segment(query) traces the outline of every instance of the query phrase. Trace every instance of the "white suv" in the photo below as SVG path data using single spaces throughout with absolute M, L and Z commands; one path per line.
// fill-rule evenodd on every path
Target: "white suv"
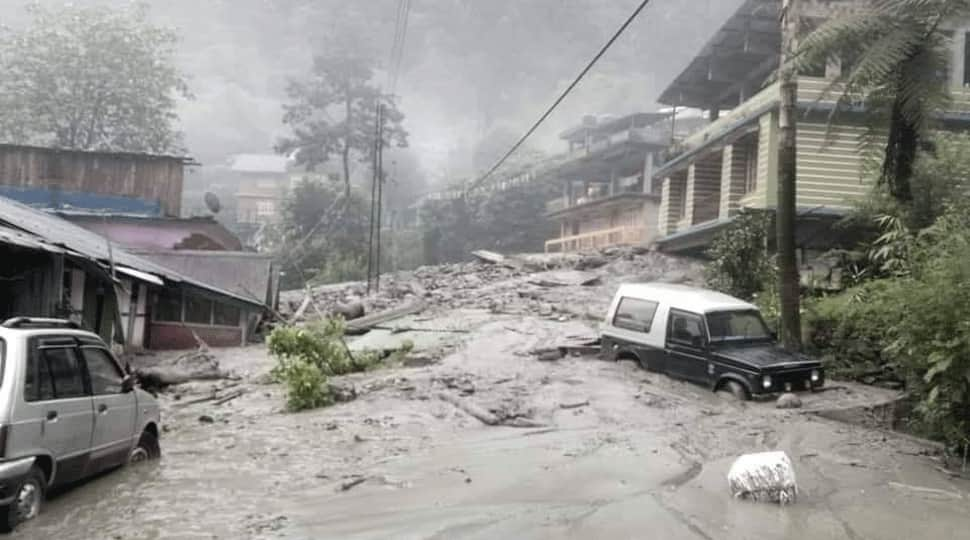
M 20 522 L 33 518 L 39 513 L 44 494 L 49 487 L 68 483 L 126 463 L 159 457 L 159 407 L 153 396 L 135 387 L 134 377 L 117 360 L 97 335 L 80 329 L 71 321 L 19 317 L 0 324 L 0 531 L 10 531 Z

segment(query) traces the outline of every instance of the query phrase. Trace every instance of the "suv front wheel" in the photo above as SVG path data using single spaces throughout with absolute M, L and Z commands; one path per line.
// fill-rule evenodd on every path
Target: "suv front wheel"
M 39 514 L 44 498 L 45 477 L 40 468 L 34 465 L 18 486 L 14 499 L 10 504 L 0 507 L 0 532 L 10 532 L 20 523 L 34 518 Z

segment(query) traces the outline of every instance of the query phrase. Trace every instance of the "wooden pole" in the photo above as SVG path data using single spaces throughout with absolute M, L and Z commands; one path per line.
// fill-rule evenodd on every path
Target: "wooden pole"
M 789 351 L 798 351 L 801 345 L 799 279 L 796 257 L 795 235 L 796 229 L 796 188 L 797 166 L 796 137 L 798 79 L 793 60 L 797 45 L 798 18 L 797 0 L 783 0 L 782 23 L 782 47 L 779 68 L 781 99 L 779 122 L 780 145 L 777 196 L 777 211 L 776 226 L 778 273 L 781 318 L 779 331 L 782 345 Z

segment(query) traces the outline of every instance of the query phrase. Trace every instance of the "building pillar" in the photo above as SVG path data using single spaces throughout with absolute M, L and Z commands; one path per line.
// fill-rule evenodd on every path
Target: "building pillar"
M 645 158 L 643 172 L 642 193 L 652 193 L 654 164 L 654 156 L 652 152 L 648 152 Z
M 952 42 L 953 48 L 951 52 L 951 67 L 950 71 L 952 79 L 951 80 L 952 87 L 957 88 L 963 88 L 965 79 L 966 30 L 966 28 L 959 28 L 954 31 Z
M 740 141 L 726 147 L 723 152 L 719 209 L 718 218 L 724 220 L 738 213 L 740 205 L 740 199 L 744 196 L 747 168 L 747 163 L 749 143 Z
M 658 211 L 658 220 L 657 227 L 660 238 L 678 232 L 678 223 L 682 218 L 681 211 L 683 200 L 685 196 L 686 172 L 677 172 L 663 180 L 661 187 L 661 202 Z

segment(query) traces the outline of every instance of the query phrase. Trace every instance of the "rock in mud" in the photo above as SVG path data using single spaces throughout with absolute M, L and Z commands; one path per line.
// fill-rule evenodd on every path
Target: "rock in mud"
M 402 361 L 402 365 L 405 367 L 425 367 L 437 363 L 436 359 L 432 357 L 423 355 L 413 355 L 405 357 Z
M 331 394 L 336 402 L 347 402 L 355 400 L 357 397 L 357 393 L 356 389 L 353 385 L 334 383 L 329 383 L 329 389 Z
M 338 303 L 334 308 L 334 315 L 341 315 L 346 320 L 354 320 L 363 317 L 365 313 L 365 309 L 363 303 L 359 301 L 352 301 L 345 303 Z
M 206 415 L 200 415 L 197 420 L 201 423 L 211 424 L 214 423 L 214 419 L 212 416 Z
M 793 409 L 802 407 L 802 401 L 795 393 L 784 393 L 776 400 L 776 408 L 781 409 Z
M 797 487 L 794 469 L 790 460 L 785 452 L 777 451 L 742 455 L 733 463 L 728 474 L 728 481 L 732 495 L 736 498 L 750 499 L 761 502 L 772 502 L 784 505 L 794 503 L 797 496 Z

